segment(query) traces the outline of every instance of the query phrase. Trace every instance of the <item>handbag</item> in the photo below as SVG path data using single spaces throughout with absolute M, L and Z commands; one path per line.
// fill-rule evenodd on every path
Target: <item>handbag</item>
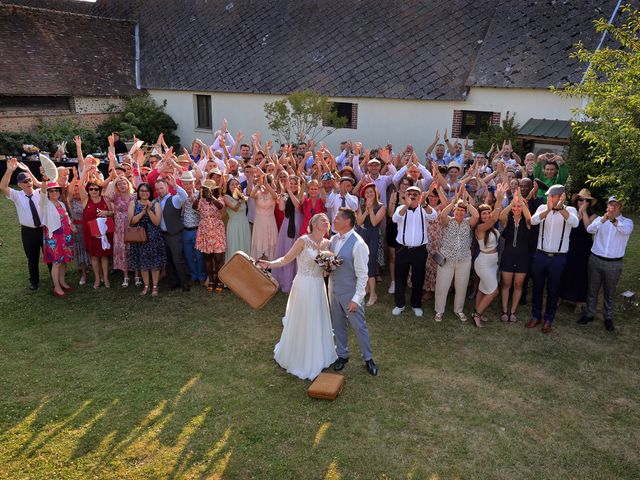
M 446 261 L 446 258 L 441 253 L 437 251 L 433 251 L 431 254 L 431 257 L 434 262 L 441 267 L 445 265 Z
M 147 242 L 147 238 L 146 229 L 143 227 L 139 227 L 127 226 L 124 233 L 124 239 L 125 243 L 143 243 Z

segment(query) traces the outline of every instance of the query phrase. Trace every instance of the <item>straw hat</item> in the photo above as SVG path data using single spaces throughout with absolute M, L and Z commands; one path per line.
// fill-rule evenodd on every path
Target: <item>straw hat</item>
M 459 164 L 455 161 L 451 161 L 448 165 L 447 170 L 448 171 L 452 169 L 453 168 L 457 169 L 459 172 L 461 169 L 461 168 Z
M 596 199 L 592 197 L 591 192 L 586 188 L 582 188 L 579 192 L 572 195 L 572 204 L 576 204 L 579 197 L 580 198 L 584 198 L 590 201 L 590 206 L 593 207 L 597 201 Z
M 216 182 L 210 179 L 203 181 L 202 187 L 211 190 L 219 189 L 219 187 L 216 183 Z

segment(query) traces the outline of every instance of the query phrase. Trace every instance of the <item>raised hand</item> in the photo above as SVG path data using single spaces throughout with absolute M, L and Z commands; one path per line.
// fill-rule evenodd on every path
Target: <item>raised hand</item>
M 108 136 L 108 139 L 109 147 L 114 147 L 115 143 L 115 136 L 113 132 L 112 134 Z
M 558 201 L 555 208 L 560 208 L 564 205 L 566 198 L 566 193 L 562 193 L 559 200 Z
M 75 135 L 73 139 L 77 147 L 80 148 L 82 144 L 82 140 L 80 136 L 79 135 Z
M 7 169 L 12 172 L 16 170 L 18 167 L 18 162 L 16 158 L 15 157 L 7 160 Z
M 435 139 L 436 143 L 438 140 L 439 142 L 440 136 L 439 130 L 436 130 Z

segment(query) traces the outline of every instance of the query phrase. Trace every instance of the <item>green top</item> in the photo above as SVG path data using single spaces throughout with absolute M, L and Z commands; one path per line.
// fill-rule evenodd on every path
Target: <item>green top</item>
M 537 162 L 534 169 L 534 178 L 540 179 L 541 181 L 549 187 L 556 184 L 565 185 L 569 175 L 568 166 L 564 163 L 559 166 L 558 172 L 556 176 L 550 179 L 545 176 L 543 170 L 541 163 Z M 540 190 L 538 192 L 538 197 L 544 198 L 546 193 Z

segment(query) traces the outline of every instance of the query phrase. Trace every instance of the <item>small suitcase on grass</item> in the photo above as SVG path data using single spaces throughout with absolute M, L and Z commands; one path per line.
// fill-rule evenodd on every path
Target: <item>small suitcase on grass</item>
M 313 398 L 331 400 L 335 400 L 342 390 L 344 386 L 345 382 L 344 376 L 338 374 L 326 373 L 321 373 L 312 383 L 308 390 L 308 395 Z
M 237 251 L 223 266 L 218 273 L 219 279 L 226 285 L 238 296 L 255 309 L 260 309 L 277 293 L 279 286 L 277 280 L 266 271 L 258 267 L 255 260 L 242 251 Z

